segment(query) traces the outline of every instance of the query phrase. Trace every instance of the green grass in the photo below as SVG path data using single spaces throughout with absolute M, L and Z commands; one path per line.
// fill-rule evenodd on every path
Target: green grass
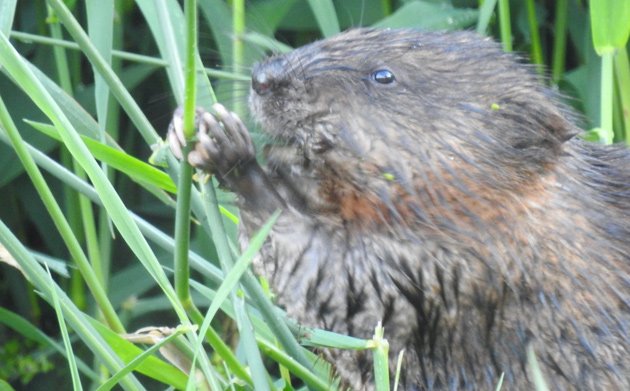
M 268 222 L 242 254 L 236 250 L 236 214 L 231 197 L 205 177 L 192 182 L 192 168 L 175 160 L 161 141 L 175 106 L 185 107 L 185 128 L 191 133 L 193 108 L 219 102 L 244 115 L 249 66 L 271 49 L 281 51 L 359 24 L 430 29 L 472 29 L 497 38 L 507 49 L 527 55 L 584 117 L 592 139 L 630 143 L 630 67 L 627 53 L 629 26 L 614 19 L 628 20 L 630 2 L 591 2 L 591 10 L 575 0 L 557 1 L 553 7 L 538 1 L 483 1 L 430 1 L 399 2 L 379 0 L 361 2 L 277 0 L 211 0 L 161 1 L 95 2 L 51 0 L 47 3 L 0 0 L 0 180 L 4 207 L 0 209 L 0 242 L 10 255 L 0 256 L 0 322 L 8 328 L 0 333 L 0 347 L 18 341 L 26 350 L 19 357 L 44 358 L 53 365 L 31 365 L 5 379 L 15 388 L 44 389 L 53 382 L 63 389 L 123 387 L 130 390 L 174 388 L 223 389 L 328 389 L 338 387 L 327 364 L 302 346 L 324 346 L 373 350 L 379 390 L 385 390 L 398 379 L 387 374 L 386 342 L 378 330 L 370 341 L 299 327 L 273 305 L 272 295 L 247 268 L 274 220 Z M 130 332 L 143 326 L 171 326 L 170 333 L 149 337 Z M 235 339 L 228 318 L 233 321 L 240 338 Z M 126 340 L 143 337 L 141 345 Z M 17 366 L 17 358 L 5 367 Z

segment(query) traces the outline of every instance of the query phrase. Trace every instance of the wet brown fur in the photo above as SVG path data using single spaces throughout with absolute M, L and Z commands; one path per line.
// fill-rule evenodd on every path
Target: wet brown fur
M 305 324 L 369 339 L 378 321 L 383 321 L 392 350 L 392 362 L 401 348 L 407 351 L 403 371 L 403 389 L 493 389 L 504 372 L 504 389 L 533 389 L 532 378 L 526 359 L 528 348 L 535 352 L 551 389 L 630 389 L 630 152 L 622 147 L 590 145 L 574 137 L 579 131 L 572 114 L 526 65 L 493 42 L 470 33 L 424 33 L 408 30 L 365 30 L 359 28 L 267 60 L 255 67 L 250 104 L 254 118 L 273 140 L 266 148 L 269 189 L 262 187 L 257 194 L 241 194 L 245 233 L 254 231 L 277 206 L 284 210 L 256 264 L 257 270 L 267 276 L 289 314 Z M 371 362 L 365 353 L 331 352 L 329 356 L 352 389 L 372 389 Z M 373 71 L 389 69 L 397 80 L 387 86 L 374 81 Z M 239 193 L 236 179 L 218 174 L 225 185 Z

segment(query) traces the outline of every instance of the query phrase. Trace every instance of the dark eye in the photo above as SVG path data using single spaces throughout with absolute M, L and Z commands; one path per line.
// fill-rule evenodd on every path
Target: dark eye
M 386 69 L 375 70 L 371 75 L 371 78 L 378 83 L 383 84 L 390 84 L 394 82 L 395 78 L 394 74 L 390 71 Z

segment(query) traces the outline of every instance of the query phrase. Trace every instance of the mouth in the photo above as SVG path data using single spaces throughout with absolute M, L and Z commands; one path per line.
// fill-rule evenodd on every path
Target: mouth
M 316 122 L 312 122 L 308 131 L 304 132 L 302 141 L 300 140 L 303 148 L 311 154 L 320 155 L 332 149 L 335 144 L 336 138 L 337 138 L 334 131 L 334 125 L 326 120 L 322 121 L 320 116 L 320 120 Z
M 292 156 L 298 157 L 302 164 L 308 164 L 311 162 L 320 161 L 326 153 L 334 148 L 334 142 L 335 138 L 331 131 L 333 129 L 331 123 L 323 122 L 312 123 L 310 120 L 296 123 L 286 123 L 282 125 L 277 125 L 272 128 L 265 127 L 261 129 L 269 137 L 266 141 L 266 148 L 278 148 L 285 151 L 292 150 Z

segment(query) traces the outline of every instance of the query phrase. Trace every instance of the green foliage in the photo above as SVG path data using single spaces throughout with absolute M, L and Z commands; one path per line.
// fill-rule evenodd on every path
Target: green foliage
M 627 53 L 630 24 L 613 21 L 628 19 L 630 0 L 592 2 L 590 11 L 581 0 L 538 1 L 414 0 L 315 1 L 277 0 L 197 0 L 197 18 L 175 0 L 136 0 L 23 2 L 0 0 L 0 186 L 3 196 L 0 220 L 0 322 L 10 327 L 0 335 L 0 376 L 19 388 L 23 382 L 34 390 L 61 376 L 60 389 L 75 389 L 69 368 L 77 369 L 82 387 L 106 389 L 118 384 L 127 389 L 182 388 L 245 389 L 326 389 L 338 387 L 326 364 L 301 346 L 332 346 L 349 349 L 373 349 L 380 390 L 388 389 L 386 346 L 381 334 L 371 341 L 296 326 L 272 305 L 270 292 L 246 269 L 264 238 L 264 229 L 242 253 L 235 251 L 237 219 L 231 196 L 201 178 L 190 187 L 190 168 L 176 162 L 161 140 L 175 107 L 209 106 L 217 101 L 244 115 L 249 67 L 267 52 L 283 51 L 354 26 L 405 27 L 448 30 L 473 28 L 502 41 L 505 47 L 533 59 L 542 75 L 550 69 L 551 82 L 585 118 L 585 129 L 602 128 L 589 134 L 595 140 L 630 142 L 630 67 Z M 147 326 L 169 326 L 175 334 L 161 334 L 134 345 L 131 330 Z M 604 67 L 596 53 L 604 53 Z M 239 333 L 234 337 L 232 321 Z M 172 197 L 177 186 L 179 199 Z
M 602 55 L 607 52 L 612 52 L 626 46 L 630 33 L 630 2 L 626 1 L 599 0 L 589 2 L 594 47 L 598 54 Z
M 615 2 L 604 0 L 589 2 L 594 49 L 602 58 L 601 83 L 601 127 L 597 129 L 601 140 L 607 143 L 612 142 L 614 136 L 613 127 L 613 87 L 614 57 L 617 50 L 624 50 L 630 35 L 630 1 L 621 1 Z M 628 72 L 627 64 L 617 63 L 618 72 Z
M 36 374 L 44 374 L 53 368 L 53 363 L 49 360 L 47 356 L 37 352 L 40 348 L 34 342 L 13 338 L 4 342 L 0 347 L 0 360 L 3 364 L 0 368 L 0 378 L 24 385 L 29 383 Z

